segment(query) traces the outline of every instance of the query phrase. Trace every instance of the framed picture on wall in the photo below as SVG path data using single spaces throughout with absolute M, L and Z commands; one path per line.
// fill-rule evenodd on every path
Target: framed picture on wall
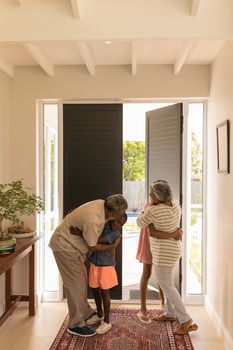
M 227 120 L 216 126 L 217 140 L 217 169 L 219 173 L 230 173 L 230 124 L 229 120 Z

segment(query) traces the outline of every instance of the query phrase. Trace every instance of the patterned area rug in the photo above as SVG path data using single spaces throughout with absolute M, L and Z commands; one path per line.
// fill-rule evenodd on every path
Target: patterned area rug
M 51 350 L 194 350 L 189 335 L 179 336 L 174 334 L 173 330 L 179 326 L 178 322 L 160 322 L 154 321 L 150 324 L 144 324 L 140 322 L 136 314 L 137 314 L 138 310 L 132 309 L 112 309 L 110 317 L 113 326 L 112 329 L 103 335 L 97 335 L 87 338 L 71 335 L 66 331 L 68 322 L 68 315 L 66 318 L 50 349 Z M 156 309 L 150 314 L 156 315 Z

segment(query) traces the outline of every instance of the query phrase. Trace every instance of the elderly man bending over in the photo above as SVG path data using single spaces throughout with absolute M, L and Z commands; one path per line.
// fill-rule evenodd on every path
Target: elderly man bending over
M 106 222 L 106 221 L 115 219 L 126 212 L 127 206 L 127 202 L 121 194 L 116 194 L 108 197 L 106 200 L 94 200 L 82 205 L 66 215 L 61 224 L 56 229 L 51 238 L 49 245 L 53 252 L 58 268 L 63 280 L 68 305 L 69 315 L 69 323 L 68 332 L 74 334 L 85 337 L 92 336 L 96 334 L 95 330 L 86 326 L 85 321 L 95 316 L 95 312 L 88 303 L 87 298 L 87 271 L 84 263 L 85 259 L 85 254 L 90 250 L 98 248 L 99 251 L 114 248 L 119 244 L 120 238 L 111 245 L 101 244 L 97 244 L 98 239 Z

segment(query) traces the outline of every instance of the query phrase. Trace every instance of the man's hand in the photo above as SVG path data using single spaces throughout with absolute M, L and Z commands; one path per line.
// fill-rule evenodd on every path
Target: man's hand
M 115 249 L 114 247 L 112 250 L 112 258 L 114 262 L 115 260 L 115 254 L 116 256 L 115 252 L 116 254 Z
M 115 261 L 115 250 L 120 243 L 121 241 L 121 236 L 119 236 L 111 246 L 112 246 L 111 250 L 108 251 L 108 255 Z
M 181 229 L 177 229 L 175 239 L 178 240 L 182 240 L 183 232 L 183 230 Z
M 115 241 L 113 244 L 115 249 L 116 247 L 117 249 L 118 244 L 119 245 L 121 241 L 121 236 L 119 236 Z

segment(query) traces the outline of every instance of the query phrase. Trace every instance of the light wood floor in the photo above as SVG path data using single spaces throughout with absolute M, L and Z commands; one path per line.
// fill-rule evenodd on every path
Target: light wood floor
M 67 308 L 66 303 L 46 303 L 44 302 L 39 305 L 36 316 L 32 317 L 28 317 L 28 310 L 26 306 L 19 306 L 4 324 L 0 328 L 0 350 L 48 350 L 54 339 L 67 313 Z M 192 340 L 195 350 L 226 350 L 216 330 L 212 321 L 203 307 L 199 306 L 189 306 L 187 308 L 193 319 L 199 326 L 199 330 L 191 335 Z M 132 304 L 126 305 L 113 304 L 114 307 L 130 308 L 139 307 Z M 158 306 L 153 307 L 158 309 Z

